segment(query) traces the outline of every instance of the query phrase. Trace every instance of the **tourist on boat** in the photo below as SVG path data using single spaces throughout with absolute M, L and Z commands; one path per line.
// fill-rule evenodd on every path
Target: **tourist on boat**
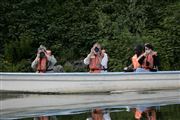
M 102 109 L 98 108 L 94 109 L 93 108 L 91 115 L 91 117 L 86 119 L 87 120 L 111 120 L 111 118 L 109 112 L 106 111 Z
M 132 64 L 127 67 L 124 68 L 124 71 L 127 72 L 132 72 L 136 71 L 136 69 L 141 67 L 141 66 L 138 61 L 139 56 L 142 54 L 143 54 L 144 50 L 143 51 L 143 46 L 139 44 L 140 45 L 136 45 L 134 49 L 134 53 L 135 53 L 133 57 L 131 58 Z
M 42 73 L 53 72 L 53 68 L 56 63 L 57 62 L 55 58 L 52 54 L 50 50 L 46 50 L 46 47 L 42 45 L 40 45 L 40 47 L 38 49 L 37 55 L 34 61 L 32 62 L 31 67 L 35 70 L 37 71 L 35 72 Z
M 90 72 L 93 73 L 107 72 L 108 56 L 104 49 L 102 51 L 101 46 L 99 43 L 95 43 L 91 49 L 91 51 L 84 60 L 84 64 L 89 65 Z
M 137 72 L 144 72 L 153 71 L 157 71 L 158 69 L 159 64 L 159 60 L 157 54 L 157 52 L 153 51 L 153 46 L 151 44 L 147 43 L 144 45 L 145 52 L 141 55 L 139 56 L 138 61 L 141 66 L 141 68 L 137 68 L 136 71 Z

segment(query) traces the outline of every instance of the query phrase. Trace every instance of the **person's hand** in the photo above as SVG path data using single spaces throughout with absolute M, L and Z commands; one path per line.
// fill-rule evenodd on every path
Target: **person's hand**
M 40 54 L 38 52 L 35 59 L 35 61 L 38 61 L 40 57 Z
M 144 56 L 146 56 L 150 54 L 151 52 L 151 50 L 147 50 L 144 52 Z
M 40 53 L 37 53 L 37 54 L 36 58 L 40 58 Z
M 104 54 L 106 52 L 103 48 L 103 50 L 101 50 L 101 53 Z
M 92 47 L 91 50 L 90 55 L 93 55 L 94 53 L 94 47 Z

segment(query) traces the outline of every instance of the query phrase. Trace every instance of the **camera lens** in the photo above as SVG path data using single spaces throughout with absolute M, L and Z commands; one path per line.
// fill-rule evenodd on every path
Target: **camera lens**
M 94 50 L 96 51 L 94 52 L 99 52 L 99 48 L 97 47 L 96 46 Z
M 45 53 L 44 52 L 40 52 L 40 58 L 44 58 L 45 57 Z

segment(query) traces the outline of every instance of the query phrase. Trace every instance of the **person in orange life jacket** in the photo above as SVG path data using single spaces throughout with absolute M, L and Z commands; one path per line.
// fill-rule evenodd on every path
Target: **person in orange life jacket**
M 140 56 L 141 55 L 142 55 L 144 51 L 143 50 L 143 46 L 141 45 L 137 45 L 134 49 L 135 54 L 132 58 L 132 63 L 134 71 L 135 70 L 140 67 L 142 66 L 139 64 L 138 60 Z
M 40 45 L 40 47 L 38 49 L 37 55 L 34 61 L 32 62 L 31 67 L 35 70 L 40 73 L 51 72 L 53 67 L 57 61 L 56 60 L 52 54 L 51 56 L 51 51 L 46 50 L 46 49 L 47 48 L 42 45 Z
M 84 64 L 89 65 L 90 71 L 92 73 L 96 73 L 105 72 L 107 71 L 108 55 L 104 52 L 106 51 L 102 51 L 101 48 L 100 44 L 99 43 L 95 43 L 91 49 L 91 51 L 84 60 Z
M 159 63 L 159 59 L 157 55 L 157 52 L 153 51 L 153 46 L 151 44 L 147 43 L 146 43 L 144 48 L 145 50 L 145 51 L 138 59 L 138 61 L 141 66 L 141 68 L 136 69 L 136 72 L 144 72 L 153 71 L 157 71 L 158 69 Z
M 143 46 L 141 45 L 136 45 L 134 49 L 134 53 L 135 53 L 133 57 L 131 59 L 132 64 L 127 67 L 124 68 L 124 71 L 127 72 L 132 72 L 136 70 L 137 68 L 141 67 L 141 66 L 138 61 L 139 56 L 142 54 L 143 54 L 144 50 L 143 52 Z

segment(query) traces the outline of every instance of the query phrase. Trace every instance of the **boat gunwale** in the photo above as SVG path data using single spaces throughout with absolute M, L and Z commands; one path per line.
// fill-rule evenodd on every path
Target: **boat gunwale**
M 31 76 L 29 75 L 38 76 L 108 76 L 112 75 L 114 76 L 129 75 L 150 75 L 165 74 L 179 74 L 180 76 L 180 71 L 160 71 L 156 72 L 111 72 L 97 73 L 81 72 L 74 72 L 58 73 L 32 73 L 28 72 L 30 73 L 20 72 L 0 72 L 0 77 L 7 75 L 10 76 Z

